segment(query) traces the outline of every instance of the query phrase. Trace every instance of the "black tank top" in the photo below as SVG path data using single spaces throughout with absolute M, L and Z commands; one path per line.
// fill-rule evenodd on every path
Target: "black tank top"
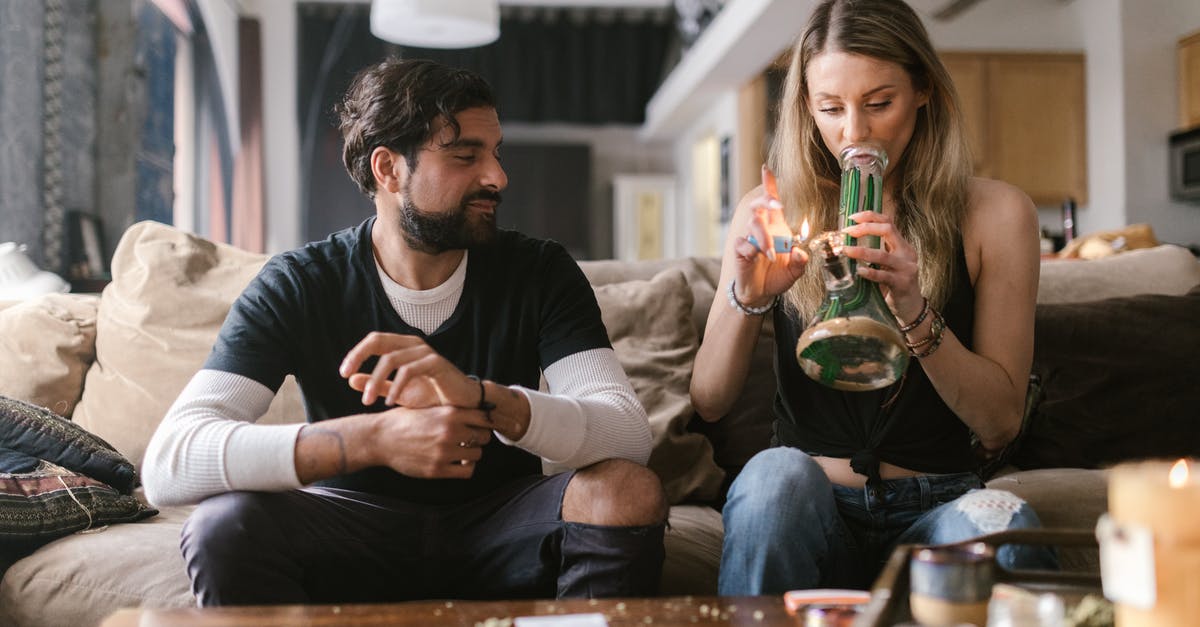
M 950 473 L 976 470 L 978 465 L 971 450 L 969 429 L 937 394 L 917 359 L 911 359 L 905 375 L 894 384 L 880 390 L 861 392 L 843 392 L 819 384 L 804 374 L 795 357 L 795 348 L 802 328 L 789 308 L 776 307 L 774 315 L 776 334 L 776 366 L 778 393 L 775 404 L 776 421 L 773 443 L 802 449 L 810 454 L 850 459 L 853 470 L 877 483 L 879 462 L 883 461 L 924 473 Z M 957 251 L 950 298 L 941 311 L 948 327 L 968 350 L 972 345 L 974 315 L 974 293 L 961 244 Z

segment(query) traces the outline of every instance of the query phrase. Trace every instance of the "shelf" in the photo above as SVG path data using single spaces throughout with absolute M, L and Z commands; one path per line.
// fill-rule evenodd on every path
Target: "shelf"
M 813 0 L 729 0 L 660 86 L 646 106 L 646 118 L 638 136 L 644 140 L 662 140 L 676 137 L 709 108 L 715 98 L 723 92 L 740 87 L 774 61 L 777 56 L 790 45 L 802 29 L 813 4 Z

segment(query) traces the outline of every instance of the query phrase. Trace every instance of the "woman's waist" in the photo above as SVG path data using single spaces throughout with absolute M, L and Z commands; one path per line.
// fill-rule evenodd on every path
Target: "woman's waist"
M 822 468 L 832 483 L 846 487 L 855 488 L 863 488 L 869 478 L 854 471 L 851 466 L 851 460 L 847 458 L 813 455 L 812 457 Z M 879 478 L 886 480 L 907 478 L 925 475 L 935 475 L 939 473 L 929 473 L 923 472 L 882 461 L 879 461 Z

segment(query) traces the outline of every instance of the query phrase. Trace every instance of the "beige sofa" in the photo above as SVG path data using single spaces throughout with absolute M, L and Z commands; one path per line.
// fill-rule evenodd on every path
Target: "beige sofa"
M 51 408 L 107 441 L 139 467 L 148 438 L 169 404 L 206 356 L 227 307 L 266 259 L 147 221 L 132 226 L 121 241 L 113 261 L 114 280 L 100 296 L 56 295 L 0 309 L 0 394 Z M 759 341 L 751 377 L 737 405 L 723 421 L 711 425 L 694 420 L 687 393 L 691 368 L 720 267 L 714 258 L 636 262 L 599 261 L 580 264 L 595 287 L 613 344 L 651 418 L 656 441 L 650 464 L 662 477 L 672 503 L 662 590 L 663 594 L 715 594 L 722 530 L 718 509 L 726 485 L 751 455 L 769 444 L 774 385 L 770 331 Z M 1090 444 L 1076 448 L 1070 464 L 1056 464 L 1054 439 L 1079 418 L 1058 410 L 1081 405 L 1058 392 L 1087 386 L 1071 379 L 1079 369 L 1069 356 L 1056 360 L 1043 352 L 1043 318 L 1077 332 L 1076 320 L 1123 306 L 1139 319 L 1159 315 L 1170 324 L 1195 327 L 1200 291 L 1200 265 L 1185 248 L 1162 246 L 1095 261 L 1044 262 L 1039 297 L 1039 345 L 1035 370 L 1043 384 L 1031 398 L 1040 400 L 1013 459 L 1031 470 L 1007 469 L 989 484 L 1014 491 L 1032 502 L 1047 526 L 1091 528 L 1105 507 L 1103 470 L 1091 469 L 1115 461 Z M 193 602 L 178 548 L 180 528 L 189 508 L 167 508 L 141 522 L 111 525 L 102 531 L 59 538 L 9 564 L 0 562 L 0 625 L 93 625 L 117 608 L 127 606 L 190 606 Z M 298 388 L 289 379 L 265 420 L 279 422 L 303 419 Z M 1177 372 L 1184 388 L 1195 388 L 1196 367 L 1149 369 L 1163 379 Z M 1167 445 L 1194 446 L 1196 427 L 1167 425 L 1184 430 L 1163 435 Z M 1067 568 L 1096 570 L 1095 553 L 1079 552 L 1063 555 Z M 1112 382 L 1089 375 L 1087 385 L 1114 389 Z M 1081 337 L 1057 342 L 1089 349 L 1089 339 Z M 1144 292 L 1166 296 L 1115 298 Z M 1071 309 L 1074 301 L 1089 301 L 1079 312 Z M 1121 368 L 1102 368 L 1123 377 Z

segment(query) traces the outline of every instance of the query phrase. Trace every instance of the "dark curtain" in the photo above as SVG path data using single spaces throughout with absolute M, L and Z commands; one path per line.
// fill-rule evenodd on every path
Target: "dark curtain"
M 645 106 L 663 78 L 665 59 L 674 31 L 667 12 L 621 11 L 590 9 L 511 9 L 502 12 L 501 37 L 491 45 L 465 50 L 441 50 L 398 48 L 400 56 L 428 58 L 478 71 L 489 80 L 495 90 L 501 118 L 508 121 L 589 124 L 641 124 L 644 120 Z
M 369 31 L 369 5 L 302 3 L 298 7 L 298 102 L 301 127 L 302 211 L 306 239 L 321 239 L 331 232 L 359 222 L 373 212 L 373 207 L 357 190 L 341 165 L 341 142 L 332 108 L 358 70 L 388 56 L 431 59 L 479 72 L 492 84 L 502 123 L 635 124 L 643 123 L 646 104 L 667 71 L 668 55 L 676 45 L 671 10 L 502 7 L 501 37 L 489 46 L 460 50 L 440 50 L 398 47 L 375 38 Z

